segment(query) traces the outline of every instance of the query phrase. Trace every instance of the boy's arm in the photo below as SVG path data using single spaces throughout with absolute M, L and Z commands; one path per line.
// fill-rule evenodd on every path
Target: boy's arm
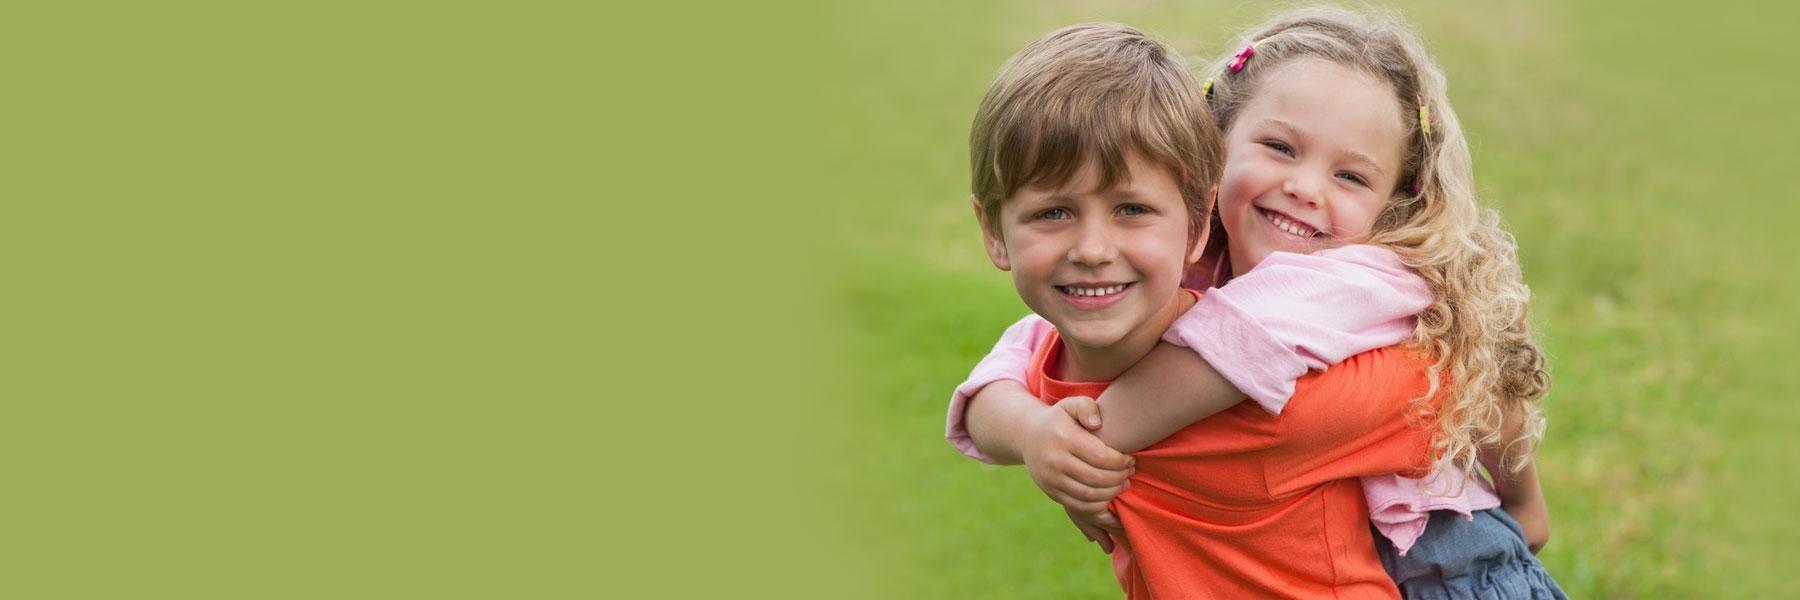
M 1393 252 L 1372 246 L 1348 246 L 1308 255 L 1275 252 L 1255 268 L 1220 288 L 1212 289 L 1170 327 L 1159 346 L 1113 384 L 1099 399 L 1107 425 L 1096 433 L 1111 446 L 1127 452 L 1139 450 L 1199 420 L 1223 410 L 1248 397 L 1270 412 L 1280 414 L 1293 390 L 1294 380 L 1311 370 L 1321 370 L 1355 354 L 1403 342 L 1411 336 L 1415 316 L 1431 303 L 1429 288 Z M 1187 346 L 1191 352 L 1169 346 Z

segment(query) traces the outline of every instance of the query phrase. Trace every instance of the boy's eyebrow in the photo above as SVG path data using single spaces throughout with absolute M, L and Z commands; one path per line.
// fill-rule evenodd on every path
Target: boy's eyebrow
M 1385 177 L 1387 173 L 1380 166 L 1378 162 L 1366 154 L 1352 149 L 1348 149 L 1343 152 L 1353 161 L 1360 163 L 1372 170 L 1377 174 Z M 1296 127 L 1289 123 L 1275 118 L 1265 118 L 1259 123 L 1284 130 L 1288 134 L 1303 140 L 1308 137 Z

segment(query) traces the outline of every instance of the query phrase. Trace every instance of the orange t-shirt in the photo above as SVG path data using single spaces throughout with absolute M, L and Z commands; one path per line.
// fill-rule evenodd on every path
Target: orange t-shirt
M 1322 372 L 1301 377 L 1285 410 L 1276 416 L 1247 401 L 1190 426 L 1137 453 L 1132 486 L 1110 504 L 1127 532 L 1113 553 L 1114 572 L 1129 598 L 1400 598 L 1397 589 L 1378 561 L 1359 477 L 1398 472 L 1417 477 L 1429 470 L 1429 429 L 1409 427 L 1406 416 L 1414 399 L 1426 393 L 1428 361 L 1417 353 L 1391 348 L 1356 355 Z M 1048 403 L 1076 395 L 1098 397 L 1109 382 L 1064 382 L 1051 377 L 1063 344 L 1053 328 L 1036 348 L 1027 380 L 1028 390 Z

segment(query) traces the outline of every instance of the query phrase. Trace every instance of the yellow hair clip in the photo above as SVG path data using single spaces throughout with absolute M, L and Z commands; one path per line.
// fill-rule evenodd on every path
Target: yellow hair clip
M 1210 98 L 1211 93 L 1214 83 L 1214 78 L 1209 78 L 1204 81 L 1202 88 L 1203 94 L 1206 98 Z
M 1422 133 L 1427 136 L 1431 136 L 1431 124 L 1428 107 L 1421 100 L 1418 106 L 1418 116 Z

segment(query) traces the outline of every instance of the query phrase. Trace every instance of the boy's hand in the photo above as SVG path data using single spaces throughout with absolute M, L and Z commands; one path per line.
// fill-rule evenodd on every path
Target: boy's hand
M 1092 515 L 1108 511 L 1106 505 L 1127 487 L 1134 463 L 1133 458 L 1109 447 L 1090 431 L 1101 426 L 1098 404 L 1090 397 L 1068 397 L 1040 413 L 1033 423 L 1023 450 L 1023 461 L 1034 482 L 1046 495 L 1072 512 Z
M 1065 512 L 1081 533 L 1089 540 L 1098 544 L 1104 553 L 1111 554 L 1115 546 L 1112 535 L 1123 535 L 1123 528 L 1116 516 L 1109 511 L 1103 511 L 1099 513 L 1081 513 L 1065 507 Z

